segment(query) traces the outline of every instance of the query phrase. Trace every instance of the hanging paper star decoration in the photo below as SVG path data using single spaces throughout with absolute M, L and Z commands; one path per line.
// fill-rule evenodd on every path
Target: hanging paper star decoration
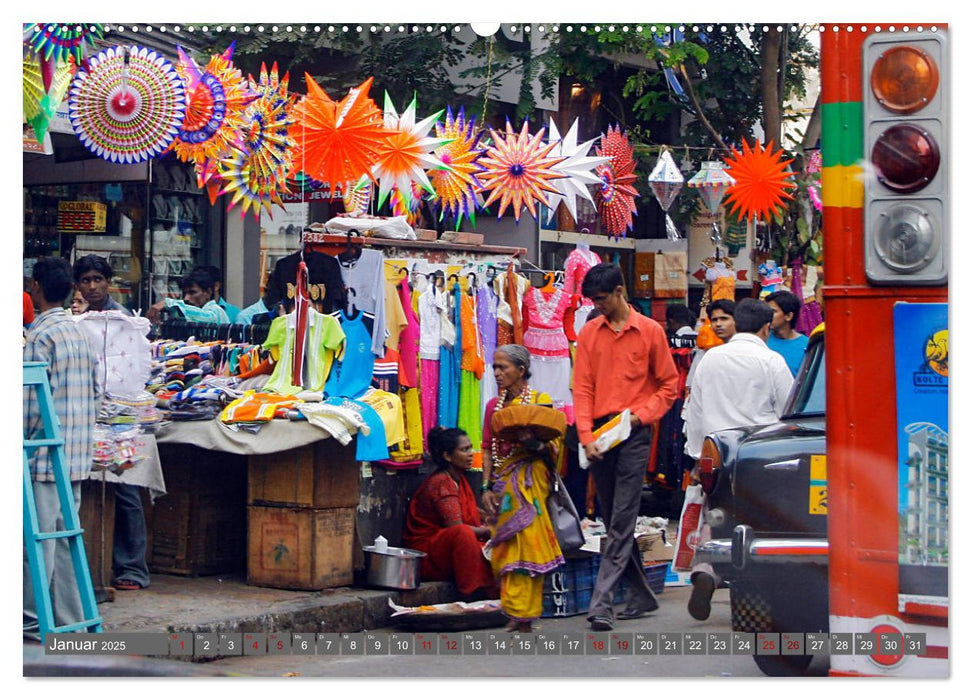
M 377 161 L 372 168 L 372 174 L 379 183 L 377 206 L 381 207 L 393 188 L 397 189 L 404 206 L 410 208 L 412 193 L 411 183 L 415 182 L 427 191 L 434 193 L 432 185 L 425 173 L 425 169 L 445 169 L 449 168 L 432 151 L 443 145 L 446 139 L 427 136 L 442 110 L 416 124 L 416 98 L 412 101 L 401 115 L 397 113 L 389 95 L 385 92 L 384 127 L 387 133 L 384 144 L 378 150 Z
M 543 144 L 544 128 L 531 137 L 528 131 L 528 120 L 524 124 L 519 134 L 515 133 L 511 125 L 507 120 L 505 134 L 490 129 L 493 145 L 488 147 L 486 156 L 479 160 L 486 170 L 481 177 L 483 190 L 492 190 L 483 206 L 488 206 L 498 199 L 500 203 L 498 218 L 502 216 L 506 208 L 511 204 L 517 224 L 523 208 L 528 209 L 531 215 L 536 218 L 536 201 L 549 207 L 549 202 L 545 193 L 557 193 L 550 181 L 566 177 L 561 173 L 554 171 L 553 167 L 565 159 L 548 156 L 555 144 Z
M 620 128 L 608 127 L 607 134 L 601 136 L 601 144 L 597 149 L 597 156 L 609 156 L 609 162 L 596 168 L 600 179 L 600 186 L 596 193 L 597 204 L 602 220 L 604 229 L 608 235 L 621 236 L 633 228 L 633 216 L 636 212 L 634 197 L 639 196 L 638 191 L 633 187 L 636 177 L 634 170 L 636 162 L 633 157 L 633 148 L 625 134 L 621 133 Z
M 256 98 L 246 109 L 244 131 L 231 156 L 219 161 L 219 175 L 224 182 L 222 193 L 232 193 L 231 207 L 242 200 L 242 215 L 252 206 L 258 215 L 262 206 L 270 210 L 272 202 L 282 205 L 281 195 L 287 191 L 286 176 L 292 165 L 292 150 L 296 144 L 291 135 L 293 120 L 291 114 L 294 98 L 288 94 L 289 74 L 279 79 L 277 63 L 268 71 L 262 64 L 259 83 L 250 76 L 249 85 Z
M 448 106 L 445 123 L 436 123 L 436 135 L 446 142 L 435 150 L 435 154 L 449 168 L 430 171 L 430 179 L 440 205 L 440 220 L 448 216 L 456 218 L 456 231 L 460 226 L 463 217 L 468 217 L 474 228 L 477 203 L 476 192 L 482 185 L 477 176 L 485 170 L 479 161 L 486 151 L 479 144 L 481 132 L 475 129 L 475 117 L 466 120 L 463 107 L 456 118 Z
M 85 43 L 93 48 L 95 40 L 103 37 L 103 24 L 68 22 L 66 23 L 28 23 L 24 25 L 24 45 L 41 59 L 58 63 L 66 62 L 69 58 L 73 58 L 76 64 L 80 65 L 84 61 Z
M 362 176 L 357 183 L 347 183 L 344 188 L 342 198 L 346 214 L 350 216 L 362 216 L 366 214 L 371 194 L 372 184 L 369 176 Z
M 743 152 L 739 153 L 736 149 L 732 148 L 732 156 L 724 159 L 735 182 L 727 191 L 725 203 L 733 205 L 729 213 L 736 215 L 738 220 L 760 218 L 764 221 L 770 218 L 779 207 L 783 206 L 783 200 L 794 198 L 785 190 L 796 186 L 791 180 L 795 175 L 785 167 L 793 160 L 781 160 L 782 150 L 772 154 L 772 142 L 765 149 L 757 139 L 754 149 L 750 148 L 747 142 L 743 140 Z
M 192 161 L 201 165 L 206 159 L 218 160 L 229 156 L 233 145 L 239 142 L 245 122 L 246 108 L 255 97 L 241 73 L 231 62 L 234 45 L 230 45 L 223 54 L 213 55 L 203 71 L 182 48 L 178 47 L 179 59 L 178 70 L 186 84 L 187 104 L 185 119 L 174 144 L 176 155 L 184 162 Z M 201 188 L 208 180 L 199 180 L 198 184 Z M 216 169 L 210 168 L 205 171 L 213 174 Z
M 308 94 L 297 103 L 294 111 L 296 122 L 294 132 L 298 140 L 298 150 L 295 154 L 295 165 L 311 178 L 328 183 L 333 190 L 348 182 L 356 182 L 364 175 L 369 175 L 387 136 L 380 111 L 368 94 L 373 81 L 373 77 L 349 91 L 348 95 L 339 102 L 334 102 L 310 75 L 306 74 Z
M 36 57 L 28 56 L 23 59 L 23 122 L 31 127 L 38 142 L 42 142 L 47 132 L 50 122 L 67 93 L 73 77 L 73 62 L 66 62 L 57 64 L 49 87 L 45 87 L 43 70 Z
M 153 50 L 137 46 L 115 46 L 101 51 L 87 62 L 87 67 L 78 70 L 69 92 L 69 117 L 72 128 L 82 144 L 98 156 L 112 162 L 137 163 L 159 156 L 173 142 L 186 110 L 183 84 L 172 64 Z
M 549 207 L 548 222 L 552 220 L 559 202 L 564 202 L 573 220 L 577 221 L 576 199 L 578 195 L 594 203 L 588 185 L 600 183 L 600 178 L 593 169 L 610 161 L 609 156 L 587 157 L 595 138 L 577 146 L 578 119 L 575 120 L 562 141 L 555 123 L 552 119 L 549 128 L 549 142 L 555 145 L 549 155 L 553 157 L 563 157 L 563 161 L 553 166 L 553 170 L 565 176 L 553 182 L 557 192 L 549 197 Z
M 389 199 L 392 209 L 393 216 L 404 216 L 409 225 L 414 226 L 418 219 L 418 215 L 421 205 L 423 190 L 421 186 L 416 182 L 412 182 L 408 185 L 411 189 L 411 195 L 410 200 L 406 201 L 396 186 L 392 191 Z

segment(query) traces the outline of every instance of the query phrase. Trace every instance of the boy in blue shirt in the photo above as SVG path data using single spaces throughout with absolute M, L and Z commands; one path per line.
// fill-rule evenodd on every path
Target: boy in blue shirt
M 765 300 L 773 310 L 774 314 L 771 324 L 771 331 L 767 344 L 769 348 L 781 354 L 794 377 L 798 372 L 802 359 L 808 344 L 808 337 L 795 331 L 794 328 L 797 322 L 802 304 L 796 295 L 786 290 L 781 290 L 768 295 Z

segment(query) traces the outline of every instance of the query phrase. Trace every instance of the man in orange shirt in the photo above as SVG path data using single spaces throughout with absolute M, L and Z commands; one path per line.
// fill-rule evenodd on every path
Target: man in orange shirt
M 613 592 L 623 577 L 629 585 L 626 609 L 617 615 L 618 619 L 635 619 L 658 608 L 658 603 L 649 587 L 633 536 L 651 444 L 651 425 L 666 413 L 676 398 L 678 374 L 669 351 L 664 329 L 656 322 L 636 312 L 626 301 L 620 268 L 610 264 L 601 264 L 589 269 L 582 286 L 582 294 L 593 301 L 601 316 L 587 323 L 579 332 L 574 379 L 574 404 L 579 440 L 590 462 L 599 504 L 607 529 L 607 540 L 590 605 L 588 620 L 595 631 L 613 630 Z M 594 443 L 593 431 L 626 409 L 631 411 L 632 431 L 629 439 L 603 454 Z

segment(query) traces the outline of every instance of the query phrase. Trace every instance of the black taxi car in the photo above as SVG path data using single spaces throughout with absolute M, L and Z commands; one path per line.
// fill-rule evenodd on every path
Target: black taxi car
M 721 430 L 706 437 L 698 467 L 708 506 L 707 520 L 712 530 L 712 539 L 696 549 L 695 562 L 708 561 L 729 585 L 733 631 L 748 632 L 806 633 L 828 631 L 828 545 L 827 536 L 824 326 L 813 332 L 782 418 L 775 425 Z M 767 675 L 793 675 L 806 671 L 813 655 L 791 653 L 794 649 L 782 649 L 782 655 L 754 655 L 755 662 Z M 793 641 L 780 638 L 783 647 Z

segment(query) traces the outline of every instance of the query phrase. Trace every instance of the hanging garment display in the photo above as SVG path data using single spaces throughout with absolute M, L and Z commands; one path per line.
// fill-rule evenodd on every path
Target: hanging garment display
M 358 308 L 374 315 L 374 325 L 372 341 L 372 352 L 378 357 L 383 357 L 387 330 L 386 321 L 385 284 L 385 267 L 382 253 L 372 249 L 360 250 L 360 254 L 356 259 L 338 257 L 343 283 L 351 302 Z
M 473 451 L 477 454 L 481 449 L 482 430 L 480 382 L 484 371 L 484 364 L 479 336 L 476 303 L 476 297 L 472 294 L 463 292 L 457 283 L 456 288 L 456 303 L 460 305 L 461 339 L 462 352 L 458 426 L 469 435 Z M 481 461 L 473 461 L 473 468 L 481 467 Z
M 342 311 L 339 315 L 341 328 L 345 335 L 345 345 L 343 357 L 334 364 L 325 386 L 325 393 L 331 397 L 357 398 L 369 390 L 374 368 L 375 357 L 371 351 L 371 330 L 367 327 L 373 324 L 373 317 L 366 319 L 367 314 L 357 309 L 351 316 Z
M 655 278 L 654 287 L 654 298 L 685 298 L 687 294 L 687 253 L 681 252 L 667 252 L 662 254 L 657 254 L 654 259 Z
M 496 276 L 494 283 L 499 300 L 497 311 L 498 320 L 497 345 L 512 344 L 522 344 L 523 338 L 521 311 L 524 295 L 529 286 L 528 280 L 514 272 L 514 266 L 511 261 L 506 271 Z
M 264 389 L 284 394 L 292 394 L 304 389 L 319 391 L 323 390 L 335 358 L 343 355 L 345 337 L 338 321 L 331 316 L 320 314 L 313 309 L 307 309 L 307 333 L 302 337 L 297 334 L 297 311 L 274 319 L 271 323 L 267 338 L 263 344 L 264 348 L 274 349 L 277 360 L 273 373 Z M 302 348 L 303 385 L 297 385 L 292 382 L 292 362 L 298 347 Z
M 91 311 L 79 316 L 71 316 L 88 338 L 92 349 L 98 360 L 97 379 L 103 393 L 121 396 L 134 396 L 143 391 L 152 371 L 151 347 L 147 337 L 151 325 L 147 318 L 129 316 L 123 310 Z
M 592 300 L 582 296 L 582 283 L 588 271 L 594 266 L 602 262 L 601 257 L 587 246 L 579 245 L 567 256 L 565 263 L 563 288 L 566 293 L 580 297 L 574 317 L 574 330 L 578 334 L 594 307 Z
M 320 313 L 331 314 L 345 308 L 346 300 L 340 264 L 333 256 L 308 250 L 296 252 L 279 259 L 274 266 L 265 289 L 263 299 L 268 307 L 272 308 L 278 303 L 283 303 L 287 312 L 292 311 L 296 292 L 297 268 L 302 261 L 306 264 L 308 272 L 307 294 L 314 308 Z
M 497 340 L 498 311 L 499 299 L 491 283 L 478 288 L 476 304 L 479 334 L 481 341 L 484 366 L 484 370 L 480 386 L 481 404 L 483 411 L 487 402 L 498 394 L 498 389 L 492 367 Z
M 524 345 L 530 351 L 532 376 L 529 381 L 531 387 L 550 396 L 557 408 L 572 406 L 572 395 L 570 390 L 571 374 L 570 345 L 564 329 L 566 323 L 571 323 L 572 319 L 567 320 L 567 313 L 572 303 L 571 295 L 560 289 L 555 289 L 551 295 L 545 296 L 540 290 L 533 288 L 527 293 L 524 304 L 524 315 L 528 324 L 524 337 Z
M 418 361 L 420 342 L 420 330 L 419 319 L 414 310 L 412 302 L 411 293 L 407 280 L 403 280 L 397 286 L 400 303 L 406 322 L 405 328 L 401 330 L 398 343 L 399 361 L 399 379 L 401 386 L 408 388 L 415 388 L 419 387 L 418 378 Z
M 442 344 L 440 352 L 440 361 L 438 415 L 438 423 L 447 428 L 457 427 L 459 405 L 459 390 L 461 378 L 461 327 L 456 322 L 459 307 L 454 306 L 455 294 L 448 294 L 448 311 L 442 321 Z
M 427 432 L 438 424 L 439 386 L 440 364 L 442 341 L 442 315 L 447 312 L 447 301 L 445 295 L 431 281 L 420 295 L 418 301 L 418 308 L 420 327 L 420 343 L 419 347 L 420 365 L 420 380 L 424 437 L 427 439 Z

